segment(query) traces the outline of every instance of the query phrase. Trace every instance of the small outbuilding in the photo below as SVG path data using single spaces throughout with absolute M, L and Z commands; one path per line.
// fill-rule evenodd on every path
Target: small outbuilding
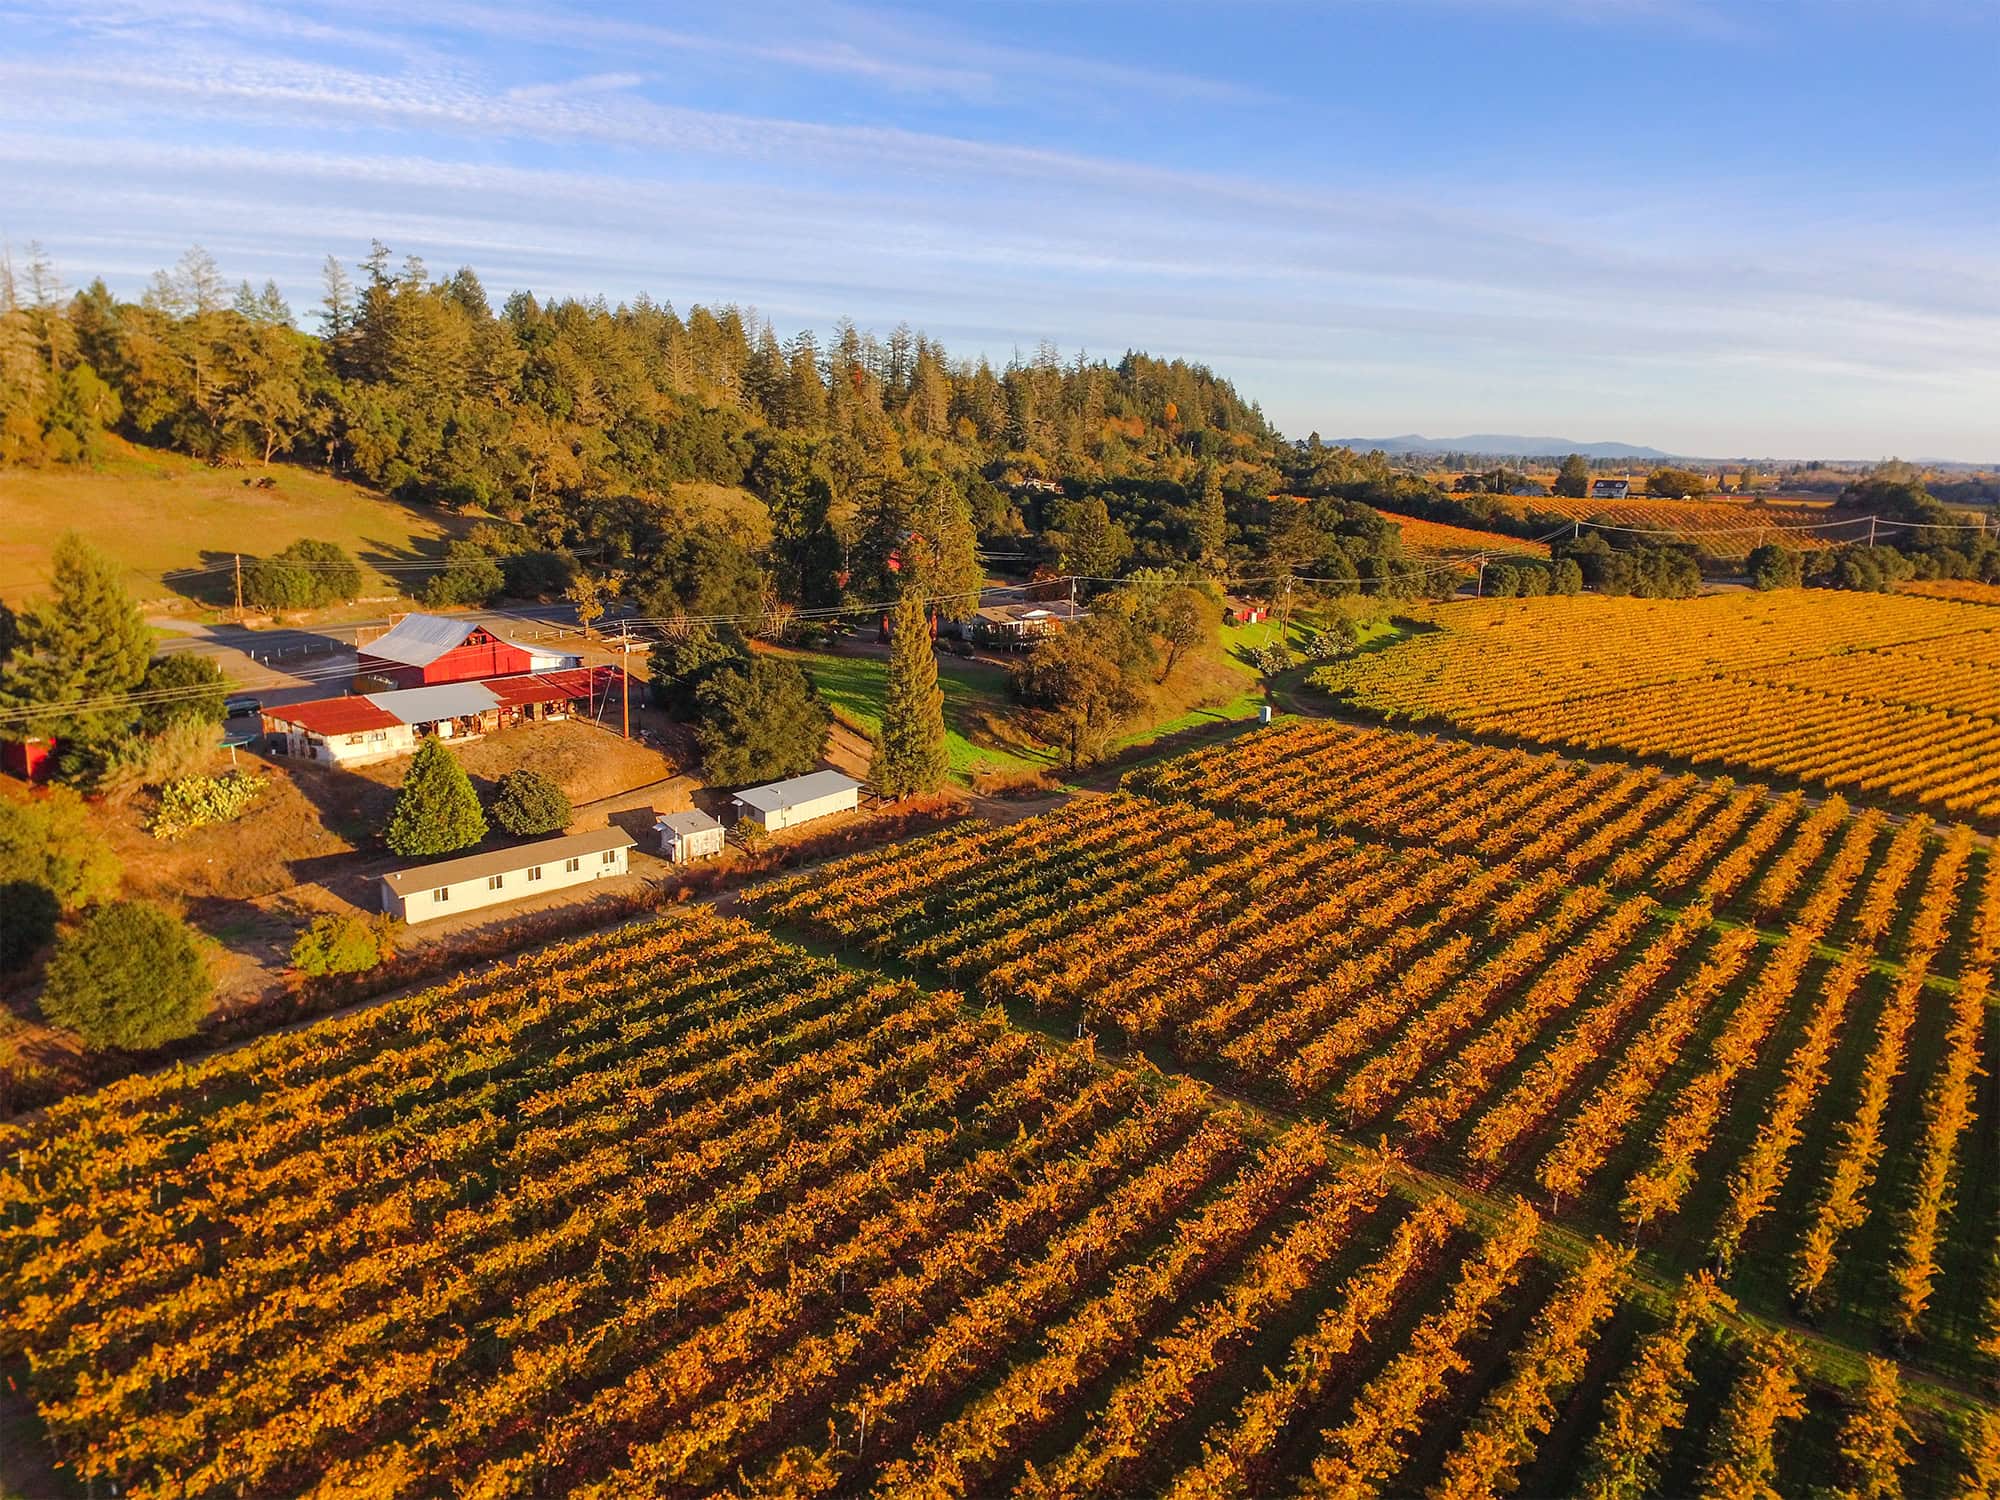
M 627 853 L 636 841 L 621 829 L 610 827 L 459 858 L 413 869 L 394 872 L 380 877 L 382 908 L 387 914 L 415 923 L 531 897 L 629 873 Z
M 740 792 L 734 799 L 740 815 L 773 832 L 857 808 L 861 783 L 840 773 L 827 769 Z
M 726 836 L 723 825 L 712 816 L 698 809 L 661 815 L 653 825 L 659 839 L 659 852 L 672 863 L 683 864 L 718 856 L 723 852 Z

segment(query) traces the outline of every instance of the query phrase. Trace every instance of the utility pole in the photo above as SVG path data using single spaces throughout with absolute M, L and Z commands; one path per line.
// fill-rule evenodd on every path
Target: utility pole
M 240 625 L 243 620 L 243 601 L 241 563 L 240 551 L 234 555 L 235 601 L 236 622 Z
M 1573 519 L 1573 527 L 1572 540 L 1575 541 L 1580 538 L 1580 518 Z
M 1483 578 L 1487 560 L 1483 553 L 1478 556 L 1478 571 L 1475 589 L 1475 598 L 1483 598 Z
M 1869 518 L 1870 529 L 1868 545 L 1872 548 L 1876 545 L 1876 517 L 1872 515 Z
M 631 739 L 629 707 L 629 628 L 627 622 L 621 618 L 621 707 L 623 723 L 623 738 Z

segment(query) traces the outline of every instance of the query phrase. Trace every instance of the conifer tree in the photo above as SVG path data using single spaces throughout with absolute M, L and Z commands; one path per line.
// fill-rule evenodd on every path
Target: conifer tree
M 56 735 L 88 742 L 114 738 L 129 727 L 133 712 L 127 704 L 91 702 L 130 692 L 143 680 L 147 667 L 151 638 L 141 615 L 124 588 L 115 565 L 73 531 L 60 537 L 53 551 L 50 594 L 27 604 L 18 615 L 15 646 L 0 675 L 0 705 L 41 710 L 23 727 L 30 735 Z
M 891 656 L 884 714 L 870 775 L 880 795 L 897 798 L 936 791 L 949 773 L 942 695 L 924 602 L 917 587 L 903 590 L 892 614 Z
M 1194 532 L 1197 560 L 1212 571 L 1219 571 L 1224 561 L 1227 535 L 1226 508 L 1218 470 L 1214 464 L 1205 467 L 1195 513 Z
M 447 853 L 478 843 L 487 833 L 487 824 L 471 780 L 441 740 L 427 737 L 418 747 L 385 830 L 385 841 L 391 851 L 406 858 Z

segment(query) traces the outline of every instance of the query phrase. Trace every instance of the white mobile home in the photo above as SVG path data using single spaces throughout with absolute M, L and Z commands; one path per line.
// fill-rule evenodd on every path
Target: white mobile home
M 772 832 L 857 808 L 860 783 L 838 772 L 824 770 L 743 791 L 734 798 L 741 816 Z
M 565 836 L 392 873 L 380 877 L 383 911 L 415 923 L 531 897 L 628 873 L 627 852 L 636 841 L 616 827 Z
M 722 823 L 698 809 L 661 815 L 653 825 L 659 839 L 659 852 L 672 863 L 683 864 L 714 857 L 723 853 L 726 836 Z

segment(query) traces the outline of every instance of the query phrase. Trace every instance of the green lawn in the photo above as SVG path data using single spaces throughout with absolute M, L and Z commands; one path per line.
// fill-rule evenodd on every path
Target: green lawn
M 969 783 L 977 773 L 1055 770 L 1059 758 L 1052 752 L 1027 753 L 973 740 L 980 720 L 986 716 L 1005 717 L 1012 707 L 1005 693 L 1003 669 L 988 662 L 970 662 L 940 653 L 937 659 L 944 695 L 950 764 L 955 777 Z M 1223 629 L 1212 654 L 1200 665 L 1208 679 L 1219 679 L 1234 692 L 1219 701 L 1211 691 L 1208 705 L 1136 727 L 1115 739 L 1109 748 L 1114 753 L 1192 728 L 1253 718 L 1265 700 L 1262 677 L 1239 652 L 1272 643 L 1279 633 L 1275 621 Z M 870 735 L 879 729 L 886 690 L 887 660 L 879 655 L 785 652 L 808 670 L 824 697 L 843 720 Z M 1363 643 L 1397 634 L 1397 628 L 1385 620 L 1360 625 Z M 1288 632 L 1294 645 L 1312 628 L 1295 617 Z
M 967 781 L 977 772 L 1012 772 L 1045 770 L 1054 763 L 1054 756 L 1034 758 L 972 741 L 968 733 L 983 713 L 1005 714 L 1008 710 L 1002 671 L 992 665 L 969 662 L 941 654 L 937 658 L 944 703 L 949 759 L 954 776 Z M 871 734 L 879 729 L 886 692 L 888 664 L 885 657 L 869 655 L 834 655 L 818 653 L 789 653 L 804 666 L 827 701 L 844 720 Z

